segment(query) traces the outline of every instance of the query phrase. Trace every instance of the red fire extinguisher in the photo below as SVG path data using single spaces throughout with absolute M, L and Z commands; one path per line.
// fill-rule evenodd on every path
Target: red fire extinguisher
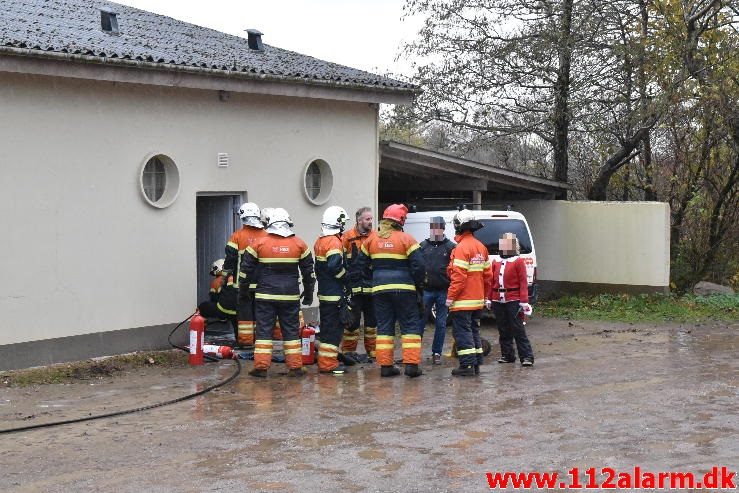
M 311 365 L 315 363 L 315 329 L 310 326 L 304 326 L 301 331 L 302 349 L 301 353 L 302 355 L 302 365 Z
M 231 347 L 227 346 L 223 346 L 203 344 L 202 349 L 204 355 L 214 358 L 219 359 L 234 359 L 234 353 Z
M 190 324 L 189 365 L 204 365 L 203 348 L 203 343 L 205 328 L 205 320 L 197 310 L 195 314 L 190 320 Z

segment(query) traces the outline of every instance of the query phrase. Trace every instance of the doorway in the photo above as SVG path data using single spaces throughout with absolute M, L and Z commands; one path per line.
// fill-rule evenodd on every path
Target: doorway
M 210 285 L 212 278 L 209 273 L 212 262 L 225 257 L 225 246 L 227 241 L 240 224 L 238 210 L 243 202 L 245 193 L 199 193 L 196 198 L 196 238 L 197 260 L 197 303 L 208 299 Z

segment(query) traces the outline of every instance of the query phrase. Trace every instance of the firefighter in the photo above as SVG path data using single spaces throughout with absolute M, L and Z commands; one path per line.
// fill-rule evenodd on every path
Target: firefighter
M 534 356 L 532 347 L 525 330 L 521 312 L 528 316 L 533 312 L 528 299 L 528 286 L 526 265 L 524 259 L 519 256 L 520 248 L 517 237 L 514 233 L 504 233 L 499 240 L 500 260 L 496 260 L 493 265 L 493 282 L 488 297 L 494 313 L 499 332 L 499 341 L 501 349 L 501 356 L 498 363 L 512 363 L 516 361 L 516 352 L 513 344 L 514 338 L 522 366 L 527 367 L 534 366 Z
M 224 277 L 233 276 L 234 280 L 232 286 L 225 285 L 224 289 L 235 289 L 238 299 L 234 315 L 238 321 L 235 337 L 238 346 L 249 346 L 254 344 L 254 329 L 255 325 L 253 292 L 254 286 L 252 280 L 247 280 L 246 275 L 241 269 L 241 261 L 247 247 L 253 244 L 259 238 L 267 235 L 260 220 L 261 212 L 257 204 L 248 202 L 242 205 L 238 211 L 243 226 L 232 235 L 228 241 L 225 248 L 226 255 L 223 269 Z
M 460 366 L 452 371 L 453 376 L 473 376 L 479 373 L 479 367 L 482 363 L 483 353 L 479 332 L 479 327 L 475 320 L 485 305 L 485 297 L 492 285 L 492 271 L 487 248 L 473 236 L 473 232 L 484 226 L 476 220 L 472 211 L 463 210 L 455 214 L 453 221 L 456 235 L 454 240 L 458 243 L 451 254 L 448 270 L 450 281 L 446 303 L 452 314 L 453 332 Z
M 213 262 L 210 269 L 209 274 L 214 277 L 210 287 L 209 296 L 209 300 L 199 304 L 198 309 L 201 315 L 206 318 L 215 318 L 221 320 L 228 320 L 235 329 L 236 325 L 236 292 L 233 288 L 233 276 L 222 278 L 224 259 L 220 259 Z
M 378 326 L 376 353 L 377 362 L 381 365 L 381 377 L 389 377 L 397 375 L 401 372 L 393 364 L 394 351 L 395 323 L 399 322 L 401 330 L 403 364 L 405 364 L 405 375 L 412 377 L 420 376 L 422 372 L 419 367 L 421 356 L 421 345 L 422 339 L 419 313 L 417 305 L 417 291 L 422 285 L 425 275 L 424 263 L 418 244 L 414 238 L 402 230 L 409 210 L 406 206 L 399 204 L 392 204 L 385 209 L 378 231 L 371 233 L 361 247 L 358 260 L 358 268 L 354 275 L 372 276 L 372 295 Z
M 320 321 L 318 360 L 319 372 L 326 373 L 342 374 L 346 371 L 346 367 L 338 362 L 338 357 L 342 336 L 340 309 L 346 302 L 345 286 L 347 277 L 345 268 L 343 247 L 340 235 L 343 231 L 347 220 L 347 213 L 342 207 L 332 206 L 326 209 L 323 215 L 321 226 L 322 231 L 314 246 L 315 262 L 315 273 L 317 278 Z
M 273 342 L 271 337 L 276 320 L 279 317 L 283 337 L 283 348 L 289 376 L 303 376 L 299 324 L 300 298 L 306 306 L 312 305 L 315 282 L 313 257 L 310 250 L 303 240 L 297 237 L 292 230 L 293 224 L 287 211 L 281 208 L 271 209 L 268 220 L 267 235 L 256 240 L 252 246 L 247 247 L 242 259 L 241 269 L 250 282 L 256 282 L 255 298 L 256 332 L 254 363 L 254 369 L 248 373 L 255 377 L 266 377 L 271 363 Z M 299 290 L 299 274 L 302 278 L 303 292 L 302 297 Z
M 373 222 L 372 210 L 368 207 L 362 207 L 355 212 L 355 226 L 343 235 L 342 240 L 346 257 L 347 271 L 350 279 L 356 279 L 350 282 L 352 314 L 354 319 L 350 327 L 344 330 L 342 345 L 344 357 L 352 362 L 358 362 L 357 347 L 360 334 L 360 322 L 364 321 L 364 348 L 370 362 L 375 356 L 377 325 L 371 290 L 371 276 L 364 277 L 357 273 L 359 253 L 362 245 L 372 230 Z

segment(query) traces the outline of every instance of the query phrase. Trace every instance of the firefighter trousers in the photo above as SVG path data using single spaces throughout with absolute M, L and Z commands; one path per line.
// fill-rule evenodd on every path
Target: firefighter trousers
M 217 302 L 208 301 L 198 304 L 198 309 L 201 315 L 207 319 L 210 318 L 216 318 L 220 320 L 228 320 L 233 327 L 237 326 L 236 325 L 236 318 L 232 315 L 224 312 L 219 308 Z
M 369 357 L 374 357 L 376 348 L 377 325 L 373 300 L 373 296 L 369 294 L 356 294 L 352 296 L 352 314 L 354 319 L 351 327 L 344 329 L 342 347 L 343 352 L 356 352 L 360 333 L 360 322 L 364 319 L 364 345 L 365 351 Z
M 395 323 L 399 323 L 401 331 L 401 336 L 403 363 L 408 364 L 420 364 L 421 358 L 421 344 L 422 340 L 420 322 L 420 316 L 418 310 L 416 293 L 411 291 L 393 291 L 374 294 L 374 303 L 375 313 L 378 325 L 378 331 L 376 347 L 376 360 L 382 366 L 391 366 L 394 362 Z
M 457 354 L 459 359 L 460 367 L 480 365 L 483 363 L 481 340 L 479 332 L 479 326 L 477 321 L 479 318 L 479 311 L 468 310 L 452 311 L 453 336 L 456 343 Z
M 332 302 L 319 302 L 320 329 L 319 337 L 320 346 L 318 352 L 318 361 L 319 371 L 327 372 L 335 369 L 338 365 L 338 355 L 342 337 L 342 331 L 339 313 L 339 304 Z
M 237 308 L 238 329 L 237 332 L 237 343 L 242 346 L 254 345 L 255 319 L 255 301 L 254 294 L 245 287 L 239 289 L 239 294 Z
M 505 303 L 501 303 L 493 302 L 492 305 L 499 333 L 499 340 L 502 358 L 511 361 L 516 361 L 516 353 L 513 342 L 515 342 L 520 360 L 529 359 L 533 361 L 534 357 L 532 346 L 528 338 L 521 318 L 519 314 L 520 307 L 518 300 Z
M 301 346 L 299 335 L 299 313 L 300 307 L 299 302 L 280 302 L 261 300 L 257 299 L 255 304 L 256 326 L 256 335 L 254 357 L 254 369 L 268 369 L 271 363 L 273 343 L 272 339 L 275 323 L 279 317 L 284 342 L 283 347 L 286 365 L 290 369 L 302 367 Z

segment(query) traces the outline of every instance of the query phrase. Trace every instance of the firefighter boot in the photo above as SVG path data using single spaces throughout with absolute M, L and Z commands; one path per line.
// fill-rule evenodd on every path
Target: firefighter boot
M 267 370 L 253 368 L 249 373 L 250 376 L 256 377 L 263 378 L 267 377 Z
M 387 366 L 382 366 L 381 369 L 381 377 L 391 377 L 396 376 L 400 374 L 400 370 L 396 367 L 394 365 L 391 365 Z
M 417 377 L 423 374 L 423 373 L 420 367 L 416 364 L 406 364 L 405 366 L 405 370 L 404 372 L 406 376 L 413 378 Z
M 474 365 L 474 373 L 475 375 L 479 375 L 480 373 L 480 365 Z
M 475 374 L 474 368 L 471 364 L 467 366 L 459 366 L 461 367 L 455 369 L 451 372 L 453 376 L 474 376 Z
M 293 368 L 288 370 L 287 376 L 290 377 L 296 378 L 303 377 L 305 374 L 304 370 L 301 366 L 301 368 Z

